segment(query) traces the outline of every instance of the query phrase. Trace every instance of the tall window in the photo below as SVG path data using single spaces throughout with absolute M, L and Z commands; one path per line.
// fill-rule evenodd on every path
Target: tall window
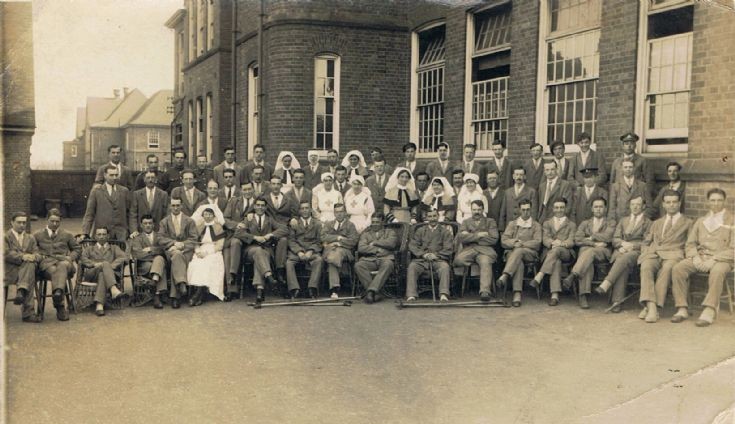
M 589 132 L 595 140 L 597 87 L 599 75 L 599 51 L 601 0 L 542 0 L 543 13 L 540 49 L 540 68 L 540 88 L 543 92 L 539 95 L 540 106 L 538 139 L 545 139 L 548 144 L 559 140 L 567 144 L 573 144 L 580 132 Z
M 189 158 L 195 158 L 198 152 L 196 150 L 196 120 L 194 112 L 194 107 L 192 101 L 188 101 L 188 146 Z
M 445 59 L 445 25 L 439 25 L 414 34 L 412 40 L 412 56 L 413 72 L 411 85 L 412 93 L 411 138 L 418 140 L 418 149 L 419 153 L 433 152 L 437 144 L 443 141 L 444 129 L 444 81 Z
M 214 0 L 207 0 L 207 50 L 212 49 L 214 46 L 215 31 L 214 30 L 215 21 Z
M 467 17 L 467 48 L 465 114 L 465 131 L 468 131 L 477 147 L 478 151 L 490 151 L 494 140 L 507 139 L 508 117 L 507 103 L 510 68 L 510 41 L 511 5 L 509 2 Z
M 206 113 L 207 119 L 205 127 L 206 133 L 206 145 L 207 157 L 210 162 L 212 158 L 213 144 L 213 114 L 214 112 L 212 102 L 212 95 L 207 93 L 206 100 Z
M 174 147 L 175 148 L 183 148 L 183 125 L 179 123 L 178 122 L 175 126 Z
M 160 135 L 159 131 L 155 130 L 151 130 L 147 132 L 147 136 L 148 148 L 151 149 L 158 149 L 160 144 L 159 143 L 159 139 Z
M 254 145 L 258 144 L 259 130 L 259 108 L 260 104 L 259 97 L 259 88 L 258 84 L 259 74 L 259 69 L 257 64 L 253 64 L 248 67 L 248 105 L 247 109 L 248 135 L 248 157 L 252 157 L 252 149 Z
M 640 108 L 637 118 L 642 121 L 637 127 L 642 130 L 644 140 L 643 147 L 646 151 L 655 152 L 687 151 L 688 138 L 689 108 L 693 42 L 693 19 L 694 9 L 690 2 L 678 0 L 651 0 L 642 8 L 645 15 L 641 17 L 641 45 L 639 56 L 639 89 L 638 96 Z
M 76 158 L 78 155 L 78 151 L 77 146 L 73 145 L 71 146 L 70 147 L 70 155 L 72 158 Z
M 184 76 L 183 72 L 185 57 L 184 59 L 185 53 L 184 48 L 185 38 L 184 31 L 178 33 L 177 42 L 177 53 L 176 62 L 177 66 L 176 73 L 176 79 L 177 97 L 182 95 L 184 91 Z
M 205 147 L 204 142 L 204 122 L 203 105 L 203 101 L 201 97 L 196 100 L 196 154 L 202 152 L 206 153 L 204 150 Z
M 198 31 L 197 42 L 197 56 L 203 54 L 206 48 L 207 42 L 206 34 L 207 22 L 207 18 L 206 14 L 207 8 L 207 4 L 208 0 L 200 0 L 196 3 L 198 4 L 197 17 L 197 27 Z
M 194 61 L 197 56 L 197 34 L 198 30 L 197 13 L 197 6 L 198 0 L 189 0 L 189 6 L 187 9 L 188 16 L 189 46 L 189 54 L 188 58 L 189 62 Z
M 319 55 L 315 59 L 314 109 L 314 148 L 323 150 L 332 149 L 337 149 L 339 145 L 339 96 L 340 60 L 338 56 L 332 55 Z

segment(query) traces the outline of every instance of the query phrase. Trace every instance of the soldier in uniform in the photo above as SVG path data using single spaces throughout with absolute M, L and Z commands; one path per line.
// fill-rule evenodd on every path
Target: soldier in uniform
M 439 285 L 440 301 L 445 302 L 449 301 L 451 272 L 449 260 L 453 252 L 453 241 L 454 237 L 451 230 L 445 225 L 438 223 L 439 213 L 435 208 L 426 212 L 426 219 L 428 223 L 416 229 L 412 236 L 408 247 L 413 257 L 409 264 L 407 272 L 407 287 L 406 294 L 408 302 L 415 301 L 418 294 L 417 279 L 423 272 L 435 272 L 439 278 Z
M 459 229 L 458 239 L 462 247 L 454 259 L 454 266 L 463 267 L 469 267 L 476 263 L 479 267 L 480 273 L 480 300 L 489 302 L 493 278 L 492 265 L 497 261 L 497 254 L 493 247 L 497 243 L 499 236 L 495 220 L 484 216 L 484 203 L 479 200 L 472 200 L 471 205 L 471 217 L 463 221 Z
M 354 261 L 353 251 L 357 244 L 359 236 L 353 223 L 348 219 L 346 209 L 344 204 L 335 204 L 333 209 L 335 220 L 323 223 L 321 231 L 320 238 L 324 246 L 323 259 L 326 264 L 329 280 L 329 285 L 332 298 L 339 298 L 340 280 L 339 271 L 344 261 Z
M 523 198 L 518 204 L 520 214 L 519 217 L 510 221 L 501 237 L 501 246 L 506 249 L 505 255 L 506 263 L 498 282 L 501 287 L 506 285 L 512 277 L 513 297 L 512 306 L 521 307 L 524 266 L 524 262 L 538 261 L 538 252 L 542 242 L 542 226 L 531 217 L 532 210 L 531 201 Z
M 398 246 L 399 241 L 395 231 L 385 228 L 383 222 L 383 214 L 379 211 L 371 216 L 371 225 L 361 234 L 358 244 L 358 252 L 359 258 L 354 268 L 361 285 L 367 288 L 364 303 L 371 304 L 379 299 L 379 294 L 394 267 L 394 253 Z M 374 276 L 370 272 L 377 272 Z
M 312 216 L 311 201 L 302 201 L 299 205 L 299 215 L 291 220 L 288 241 L 288 257 L 286 261 L 286 275 L 289 292 L 292 298 L 298 297 L 300 286 L 296 274 L 296 264 L 301 263 L 310 265 L 310 273 L 308 283 L 308 295 L 314 300 L 317 296 L 318 285 L 321 281 L 323 262 L 321 254 L 322 246 L 320 237 L 322 226 L 322 222 Z

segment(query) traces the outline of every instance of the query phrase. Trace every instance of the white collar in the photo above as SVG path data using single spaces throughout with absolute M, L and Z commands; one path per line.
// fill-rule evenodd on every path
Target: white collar
M 672 216 L 668 214 L 666 214 L 666 220 L 671 220 L 671 225 L 675 224 L 681 216 L 681 214 L 682 213 L 678 212 L 676 214 Z
M 553 218 L 555 223 L 558 225 L 556 226 L 560 226 L 566 221 L 567 217 L 565 216 L 564 216 L 560 218 L 554 216 Z
M 550 182 L 551 187 L 555 186 L 556 182 L 557 181 L 559 177 L 558 176 L 553 179 L 547 179 L 547 186 Z
M 516 220 L 516 224 L 518 227 L 527 228 L 532 228 L 533 218 L 531 217 L 530 216 L 528 220 L 523 220 L 523 218 L 519 216 Z
M 521 188 L 518 188 L 518 186 L 514 184 L 514 188 L 516 193 L 520 193 L 525 187 L 525 182 L 524 184 L 519 187 Z
M 47 227 L 45 228 L 49 236 L 53 236 L 54 231 Z M 58 233 L 61 230 L 56 230 L 57 235 Z
M 17 240 L 21 240 L 20 239 L 25 233 L 25 231 L 21 233 L 17 233 L 14 229 L 11 229 L 12 232 L 15 236 Z
M 720 227 L 724 225 L 725 208 L 723 210 L 715 214 L 710 211 L 703 221 L 703 224 L 707 230 L 707 231 L 712 232 L 720 228 Z
M 110 245 L 109 244 L 109 243 L 104 244 L 106 245 L 101 245 L 98 241 L 96 244 L 97 249 L 98 248 L 105 248 Z
M 627 185 L 631 186 L 634 184 L 635 180 L 635 176 L 627 177 L 623 176 L 623 178 Z
M 670 183 L 669 187 L 673 190 L 677 190 L 680 188 L 681 184 L 681 180 L 679 180 L 673 183 Z
M 230 169 L 235 169 L 236 164 L 237 163 L 233 161 L 231 164 L 226 161 L 224 163 L 225 168 Z
M 105 183 L 106 188 L 109 194 L 110 191 L 114 189 L 115 185 L 111 185 L 107 183 Z

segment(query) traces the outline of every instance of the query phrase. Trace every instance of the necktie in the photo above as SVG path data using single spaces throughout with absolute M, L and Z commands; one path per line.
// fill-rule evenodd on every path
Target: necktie
M 466 162 L 465 165 L 465 173 L 470 173 L 471 169 L 471 166 L 469 162 Z
M 637 217 L 633 215 L 630 215 L 629 220 L 629 222 L 626 229 L 626 233 L 630 234 L 633 230 L 635 227 L 636 219 Z
M 147 190 L 147 199 L 149 206 L 152 206 L 153 202 L 153 190 Z
M 341 228 L 342 222 L 338 221 L 337 222 L 337 226 L 336 231 L 339 232 Z
M 243 212 L 245 212 L 249 209 L 250 203 L 250 199 L 245 198 Z
M 547 183 L 547 187 L 545 192 L 543 204 L 546 205 L 547 205 L 548 200 L 553 186 L 553 181 L 549 180 Z
M 670 230 L 672 226 L 672 218 L 669 216 L 668 215 L 664 225 L 663 232 L 663 237 L 665 237 L 668 233 Z
M 263 221 L 262 216 L 258 216 L 259 228 L 261 231 L 263 228 Z
M 229 187 L 227 189 L 227 199 L 228 201 L 231 197 L 232 193 L 232 189 L 233 188 Z
M 338 190 L 341 192 L 343 188 L 342 183 L 338 183 Z

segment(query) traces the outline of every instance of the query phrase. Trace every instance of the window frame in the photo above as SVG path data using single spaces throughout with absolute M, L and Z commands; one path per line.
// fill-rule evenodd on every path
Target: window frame
M 160 131 L 156 130 L 148 130 L 147 133 L 147 146 L 148 150 L 155 150 L 160 149 Z M 153 144 L 152 140 L 156 140 Z M 155 135 L 155 137 L 152 136 Z
M 194 105 L 193 101 L 189 99 L 188 106 L 188 113 L 187 136 L 188 154 L 189 158 L 196 158 L 198 153 L 196 150 L 196 121 Z
M 214 29 L 215 25 L 215 11 L 214 0 L 207 0 L 207 30 L 206 28 L 207 35 L 206 50 L 210 50 L 214 48 L 215 40 L 215 33 Z
M 78 157 L 78 149 L 76 145 L 71 145 L 70 148 L 70 156 L 71 158 L 75 158 Z
M 205 142 L 206 148 L 207 158 L 210 163 L 212 159 L 213 145 L 213 138 L 214 134 L 213 130 L 214 114 L 214 109 L 213 104 L 212 93 L 208 93 L 206 96 L 205 107 L 206 107 L 205 112 L 206 119 L 205 120 Z
M 196 155 L 203 151 L 204 143 L 203 136 L 204 138 L 204 101 L 202 97 L 197 97 L 196 102 L 195 108 L 196 118 L 195 123 L 196 129 L 195 133 L 196 141 Z
M 248 127 L 247 134 L 248 147 L 247 152 L 249 158 L 253 158 L 253 147 L 259 143 L 259 119 L 260 107 L 258 95 L 258 86 L 260 75 L 260 70 L 257 63 L 251 63 L 248 67 L 248 88 L 247 97 L 248 101 L 246 110 Z
M 313 102 L 313 132 L 312 149 L 325 152 L 331 148 L 326 147 L 326 140 L 324 148 L 317 147 L 317 116 L 317 99 L 322 97 L 317 96 L 316 85 L 317 81 L 316 64 L 318 60 L 334 60 L 334 91 L 332 97 L 333 101 L 332 122 L 332 144 L 331 149 L 339 150 L 340 107 L 340 90 L 341 68 L 341 59 L 339 55 L 325 52 L 314 56 L 313 65 L 313 79 L 314 83 Z M 322 98 L 330 98 L 326 96 Z M 327 134 L 326 130 L 323 134 Z

